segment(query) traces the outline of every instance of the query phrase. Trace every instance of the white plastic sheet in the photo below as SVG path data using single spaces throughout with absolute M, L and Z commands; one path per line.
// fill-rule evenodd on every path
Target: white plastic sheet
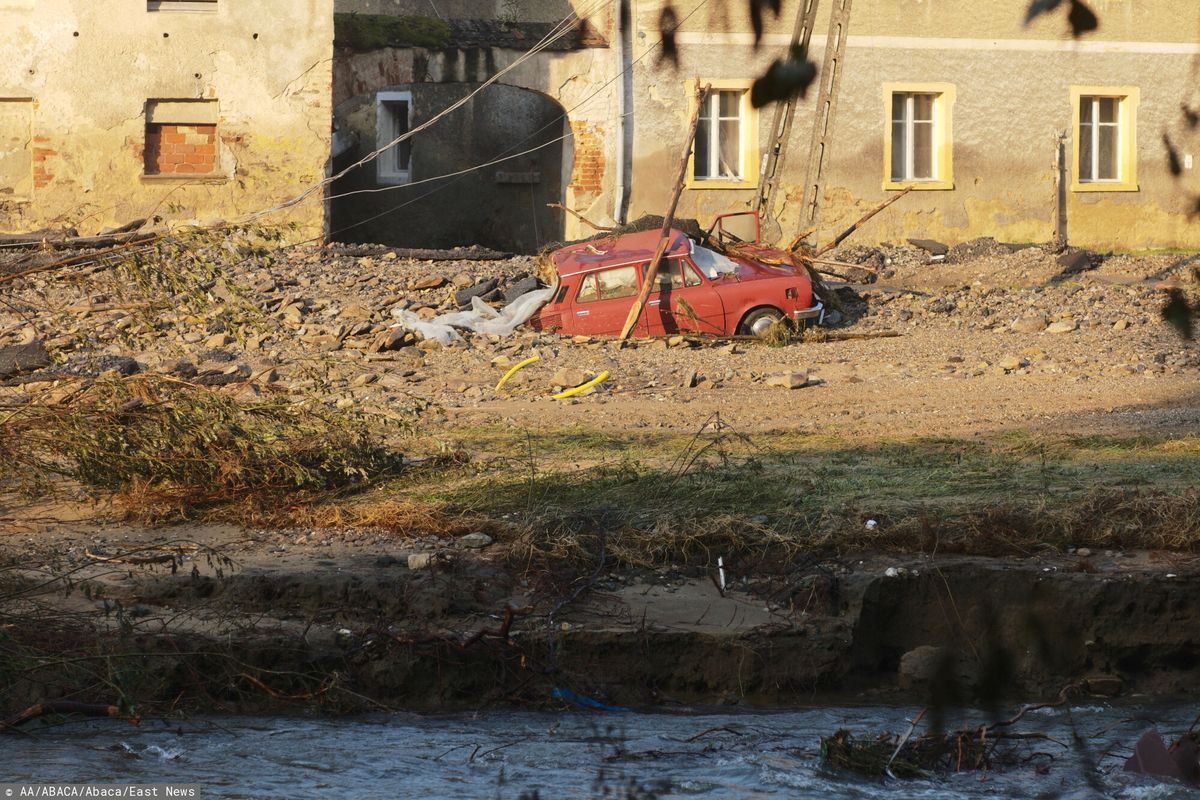
M 730 259 L 722 254 L 704 247 L 697 245 L 691 254 L 694 262 L 710 280 L 714 280 L 723 274 L 736 272 L 738 266 Z
M 472 298 L 471 309 L 439 315 L 431 320 L 423 320 L 412 312 L 397 308 L 391 312 L 398 325 L 427 339 L 436 339 L 445 346 L 461 338 L 456 329 L 466 330 L 505 337 L 511 335 L 515 329 L 529 320 L 554 294 L 558 285 L 546 289 L 536 290 L 526 293 L 499 310 L 493 308 L 477 297 Z

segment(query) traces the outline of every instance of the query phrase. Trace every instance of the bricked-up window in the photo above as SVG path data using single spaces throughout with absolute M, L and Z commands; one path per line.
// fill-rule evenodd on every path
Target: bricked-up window
M 186 177 L 200 177 L 214 175 L 218 172 L 217 101 L 186 101 L 152 100 L 147 102 L 144 159 L 145 175 L 162 175 Z
M 377 148 L 383 148 L 396 139 L 409 131 L 412 108 L 412 93 L 405 91 L 378 92 L 377 99 Z M 380 183 L 408 183 L 411 179 L 411 147 L 410 140 L 405 140 L 381 153 L 377 161 L 377 178 Z

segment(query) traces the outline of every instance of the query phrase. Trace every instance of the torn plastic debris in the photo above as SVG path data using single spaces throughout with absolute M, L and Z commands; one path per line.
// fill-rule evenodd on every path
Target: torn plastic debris
M 550 288 L 528 292 L 497 311 L 477 297 L 472 298 L 470 310 L 446 313 L 429 320 L 423 320 L 412 312 L 398 308 L 392 309 L 392 315 L 397 321 L 398 326 L 421 335 L 424 339 L 436 339 L 445 346 L 461 338 L 456 329 L 468 330 L 480 333 L 506 337 L 535 314 L 554 294 L 556 286 Z
M 631 712 L 630 708 L 608 705 L 587 696 L 579 694 L 568 688 L 560 687 L 553 687 L 551 694 L 553 699 L 560 699 L 580 707 L 601 711 L 620 712 Z

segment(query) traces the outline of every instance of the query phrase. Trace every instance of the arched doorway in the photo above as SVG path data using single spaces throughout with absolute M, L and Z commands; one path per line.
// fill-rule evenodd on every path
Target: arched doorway
M 563 214 L 546 207 L 547 203 L 561 202 L 573 162 L 565 110 L 557 102 L 537 92 L 500 84 L 487 87 L 471 101 L 371 163 L 355 169 L 334 184 L 331 194 L 331 238 L 338 241 L 382 243 L 401 247 L 446 248 L 474 244 L 517 253 L 533 253 L 546 244 L 563 239 Z M 357 96 L 334 109 L 339 139 L 350 146 L 335 157 L 335 171 L 340 171 L 398 135 L 422 124 L 477 88 L 478 84 L 419 83 L 396 86 Z

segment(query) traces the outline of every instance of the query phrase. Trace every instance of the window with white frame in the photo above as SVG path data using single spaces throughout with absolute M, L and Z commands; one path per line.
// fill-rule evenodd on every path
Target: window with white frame
M 1079 107 L 1079 143 L 1078 182 L 1118 182 L 1122 179 L 1121 170 L 1121 115 L 1122 97 L 1080 96 Z
M 742 181 L 746 176 L 743 148 L 746 91 L 741 89 L 715 89 L 710 93 L 700 114 L 694 149 L 693 176 L 694 180 L 719 180 Z
M 897 92 L 892 95 L 892 119 L 891 176 L 893 181 L 938 180 L 937 168 L 936 145 L 938 134 L 935 107 L 939 99 L 937 93 Z
M 390 144 L 409 131 L 412 111 L 412 93 L 405 91 L 379 92 L 377 96 L 377 149 L 386 148 L 377 159 L 377 177 L 380 183 L 406 183 L 412 180 L 411 163 L 411 141 L 406 139 L 395 145 Z

